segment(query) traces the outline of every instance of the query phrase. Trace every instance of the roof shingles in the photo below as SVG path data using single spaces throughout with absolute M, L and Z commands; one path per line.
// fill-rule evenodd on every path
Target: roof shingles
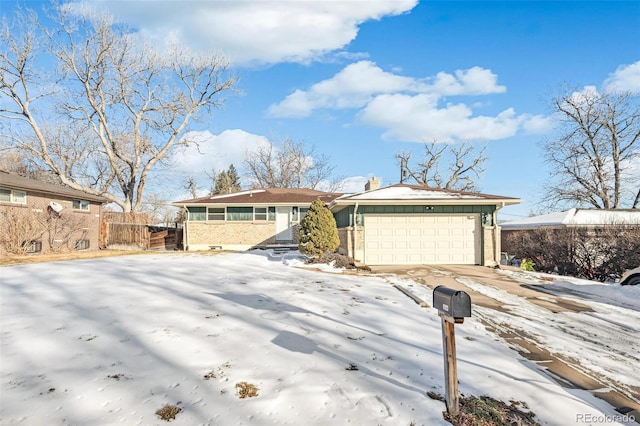
M 108 201 L 106 198 L 96 195 L 86 193 L 82 191 L 33 179 L 28 178 L 15 174 L 0 170 L 0 185 L 7 188 L 53 195 L 62 197 L 75 198 L 100 203 L 105 203 Z
M 243 205 L 276 204 L 290 205 L 301 204 L 309 204 L 318 198 L 327 203 L 342 195 L 339 193 L 330 193 L 303 188 L 268 188 L 266 189 L 256 189 L 227 194 L 217 195 L 181 201 L 174 202 L 173 205 L 193 205 L 197 204 L 210 205 Z

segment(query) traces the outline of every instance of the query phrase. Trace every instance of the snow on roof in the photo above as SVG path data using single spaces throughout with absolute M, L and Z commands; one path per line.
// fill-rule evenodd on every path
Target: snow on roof
M 595 209 L 578 209 L 574 208 L 569 210 L 531 217 L 519 220 L 506 222 L 499 224 L 504 229 L 526 229 L 540 227 L 584 226 L 610 225 L 627 224 L 636 224 L 640 225 L 640 210 L 617 210 Z
M 226 194 L 215 195 L 210 197 L 211 200 L 215 200 L 225 198 L 232 197 L 236 197 L 249 194 L 250 195 L 261 193 L 263 193 L 266 191 L 263 189 L 251 189 L 253 190 L 249 190 L 238 192 L 237 192 Z
M 367 200 L 403 200 L 407 201 L 416 200 L 443 200 L 448 201 L 461 200 L 485 200 L 489 199 L 512 200 L 516 203 L 521 201 L 513 198 L 490 195 L 486 194 L 465 192 L 436 188 L 432 188 L 425 186 L 398 184 L 387 187 L 344 196 L 336 200 L 362 201 Z
M 305 188 L 264 188 L 262 189 L 255 189 L 227 194 L 223 194 L 188 200 L 181 201 L 177 201 L 171 204 L 178 206 L 187 205 L 247 205 L 270 204 L 274 205 L 281 204 L 285 205 L 310 204 L 316 199 L 320 199 L 328 203 L 337 197 L 343 195 L 340 193 L 331 193 Z
M 389 187 L 378 190 L 365 192 L 348 197 L 353 200 L 374 199 L 434 199 L 451 198 L 455 199 L 464 198 L 478 198 L 476 196 L 454 193 L 450 193 L 428 189 L 415 189 L 411 187 Z

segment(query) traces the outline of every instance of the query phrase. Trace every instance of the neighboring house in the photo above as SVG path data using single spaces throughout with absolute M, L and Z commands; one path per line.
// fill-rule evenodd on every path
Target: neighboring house
M 102 197 L 92 195 L 76 190 L 31 179 L 0 170 L 0 252 L 49 252 L 69 249 L 84 250 L 99 249 L 101 205 L 108 201 Z
M 241 250 L 253 247 L 282 244 L 297 244 L 299 222 L 314 199 L 319 198 L 326 203 L 336 218 L 341 242 L 340 251 L 368 265 L 403 264 L 464 264 L 497 265 L 499 258 L 500 229 L 496 224 L 496 211 L 502 207 L 522 202 L 515 198 L 430 188 L 425 186 L 399 184 L 379 189 L 379 182 L 374 178 L 367 183 L 364 192 L 350 195 L 327 193 L 306 189 L 261 189 L 176 202 L 172 204 L 188 210 L 188 219 L 185 225 L 184 245 L 186 250 L 229 249 Z
M 513 243 L 532 231 L 544 229 L 549 230 L 574 229 L 587 231 L 599 229 L 617 229 L 630 226 L 640 226 L 640 210 L 634 209 L 630 210 L 618 209 L 613 210 L 603 209 L 583 209 L 573 208 L 568 210 L 501 223 L 502 233 L 502 250 L 512 254 L 518 252 Z
M 338 224 L 342 252 L 368 265 L 453 264 L 497 265 L 499 261 L 500 247 L 500 229 L 496 223 L 497 210 L 505 206 L 522 202 L 516 198 L 432 188 L 424 185 L 412 185 L 400 184 L 379 188 L 379 182 L 374 178 L 368 182 L 364 192 L 337 198 L 329 204 Z
M 234 193 L 211 196 L 172 203 L 173 205 L 187 210 L 187 220 L 184 225 L 183 244 L 186 250 L 203 250 L 214 249 L 245 250 L 255 247 L 275 245 L 297 245 L 299 225 L 300 221 L 314 200 L 319 198 L 327 204 L 342 194 L 323 192 L 309 189 L 287 188 L 270 188 L 268 189 L 256 189 Z

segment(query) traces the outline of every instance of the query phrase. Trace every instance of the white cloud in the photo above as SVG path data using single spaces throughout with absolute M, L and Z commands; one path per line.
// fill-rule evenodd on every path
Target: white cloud
M 227 0 L 182 2 L 178 1 L 153 2 L 139 1 L 128 2 L 124 8 L 123 3 L 104 0 L 93 0 L 91 4 L 110 11 L 121 21 L 136 29 L 142 34 L 161 44 L 171 37 L 183 42 L 195 51 L 223 51 L 235 64 L 260 63 L 276 63 L 285 61 L 306 62 L 319 58 L 329 52 L 340 50 L 355 39 L 362 23 L 408 12 L 417 5 L 417 0 L 335 1 L 268 1 L 264 0 L 244 1 Z
M 438 107 L 438 97 L 434 95 L 421 94 L 413 96 L 401 94 L 377 95 L 358 115 L 358 122 L 365 124 L 386 129 L 382 137 L 389 139 L 418 142 L 436 139 L 441 142 L 452 142 L 460 140 L 494 140 L 506 138 L 515 135 L 524 119 L 524 116 L 517 116 L 512 108 L 507 109 L 495 116 L 473 116 L 473 111 L 466 104 L 449 104 L 444 107 Z
M 455 95 L 480 95 L 506 92 L 506 87 L 497 84 L 497 76 L 489 70 L 477 66 L 466 70 L 458 70 L 453 74 L 441 72 L 434 77 L 421 79 L 403 76 L 383 70 L 372 61 L 361 61 L 349 65 L 332 77 L 314 84 L 307 91 L 296 90 L 279 103 L 271 105 L 266 113 L 273 117 L 285 117 L 298 118 L 310 116 L 315 109 L 329 108 L 334 109 L 361 108 L 368 104 L 375 95 L 401 93 L 426 93 L 440 96 Z
M 174 167 L 188 176 L 201 176 L 206 172 L 210 173 L 212 169 L 219 171 L 226 170 L 232 163 L 237 169 L 241 169 L 247 151 L 251 151 L 261 144 L 270 143 L 266 137 L 249 133 L 240 129 L 224 130 L 220 135 L 214 135 L 208 131 L 196 132 L 191 132 L 184 137 L 196 142 L 198 146 L 192 145 L 181 151 L 177 152 L 173 158 L 175 165 Z
M 526 133 L 533 134 L 541 134 L 546 133 L 552 131 L 555 125 L 555 120 L 553 116 L 532 115 L 526 114 L 522 114 L 522 127 Z
M 443 72 L 439 72 L 433 81 L 432 86 L 434 92 L 443 95 L 481 95 L 495 93 L 502 93 L 506 92 L 506 86 L 497 85 L 497 75 L 489 70 L 476 66 L 466 70 L 457 70 L 454 75 Z
M 269 106 L 268 115 L 275 117 L 305 117 L 310 116 L 314 109 L 323 108 L 343 109 L 348 108 L 358 108 L 364 106 L 375 93 L 386 93 L 409 90 L 416 85 L 416 81 L 412 78 L 400 76 L 383 71 L 372 62 L 368 61 L 361 61 L 349 65 L 331 78 L 315 84 L 307 91 L 297 90 L 285 98 L 282 102 Z
M 637 93 L 640 93 L 640 61 L 627 65 L 619 66 L 615 72 L 610 74 L 608 78 L 605 80 L 604 87 L 610 91 L 629 91 Z

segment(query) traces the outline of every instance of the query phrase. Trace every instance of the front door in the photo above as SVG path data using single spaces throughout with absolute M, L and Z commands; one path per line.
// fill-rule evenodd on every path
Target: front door
M 276 207 L 276 242 L 292 241 L 291 214 L 291 207 Z

